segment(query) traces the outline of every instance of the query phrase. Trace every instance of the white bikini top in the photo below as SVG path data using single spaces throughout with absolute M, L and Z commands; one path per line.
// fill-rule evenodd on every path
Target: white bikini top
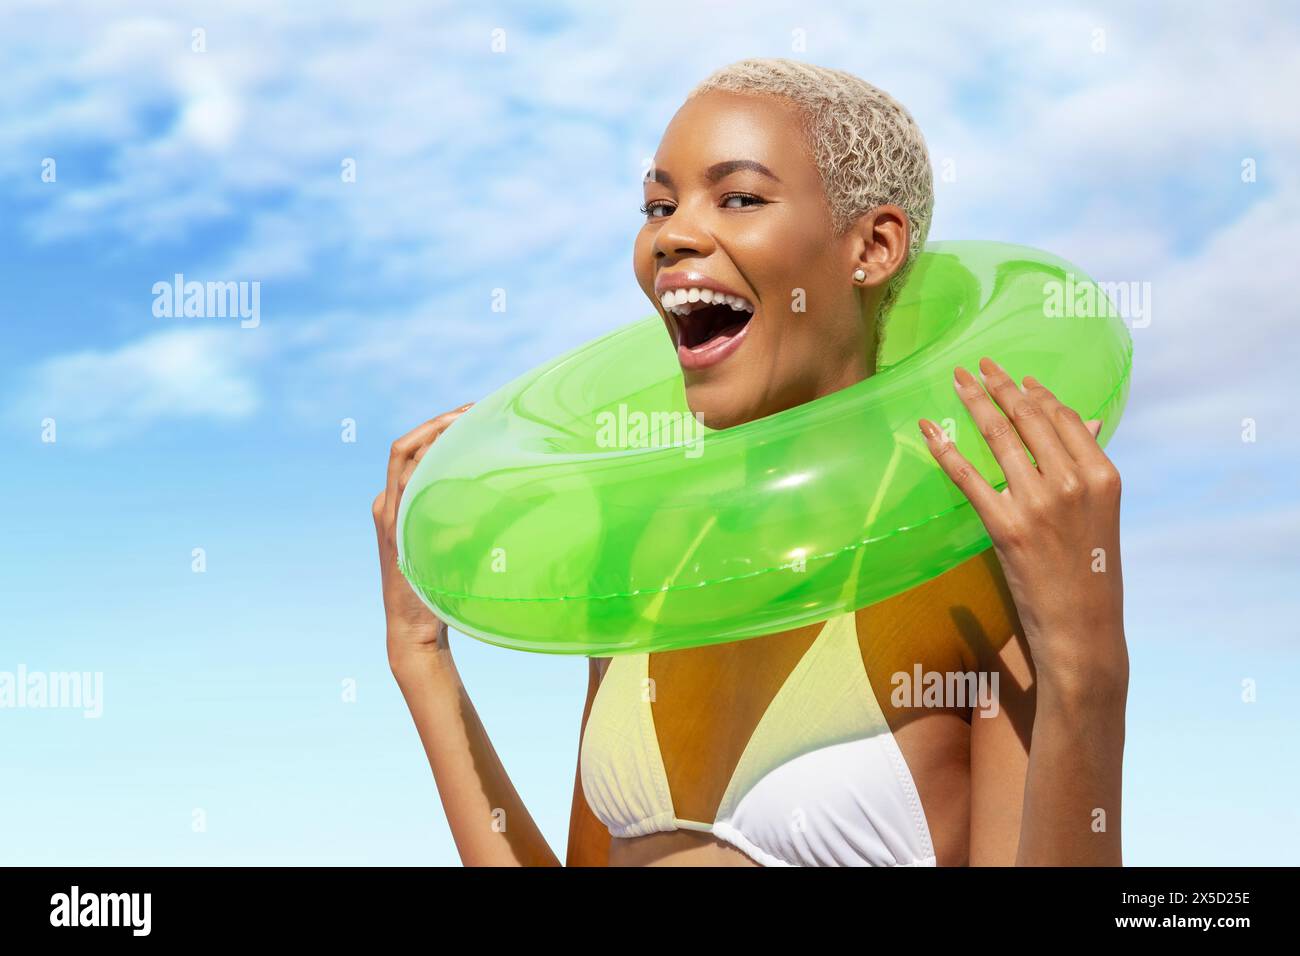
M 682 828 L 708 832 L 766 866 L 927 866 L 936 864 L 929 828 L 909 770 L 879 706 L 862 660 L 853 612 L 829 619 L 771 702 L 742 753 L 712 822 L 685 820 L 676 816 L 647 694 L 649 653 L 612 657 L 593 702 L 580 747 L 580 778 L 587 804 L 615 837 L 631 837 Z

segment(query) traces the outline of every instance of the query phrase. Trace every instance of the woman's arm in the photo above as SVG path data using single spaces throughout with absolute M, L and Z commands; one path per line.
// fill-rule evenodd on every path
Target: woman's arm
M 1007 489 L 996 493 L 932 423 L 921 421 L 930 449 L 945 471 L 972 502 L 988 530 L 1020 618 L 1023 633 L 986 665 L 999 675 L 1001 709 L 996 719 L 972 715 L 972 862 L 1007 862 L 1016 793 L 1024 776 L 1014 862 L 1024 865 L 1121 865 L 1120 809 L 1128 660 L 1123 624 L 1119 537 L 1120 476 L 1095 440 L 1095 429 L 1029 376 L 1023 392 L 991 359 L 980 361 L 995 407 L 978 381 L 961 369 L 954 384 L 1007 477 Z M 1005 700 L 1008 689 L 1027 690 L 1030 670 L 1033 690 Z
M 401 496 L 417 464 L 434 441 L 470 406 L 466 405 L 421 425 L 392 444 L 385 489 L 375 497 L 372 510 L 377 534 L 390 667 L 404 695 L 422 741 L 457 848 L 465 865 L 560 865 L 510 781 L 467 694 L 451 656 L 445 624 L 424 605 L 397 568 L 396 519 Z
M 559 861 L 524 805 L 494 749 L 445 646 L 431 653 L 413 653 L 393 661 L 393 672 L 407 702 L 432 769 L 441 801 L 462 861 L 466 866 L 559 866 Z
M 479 721 L 448 652 L 442 657 L 410 660 L 393 668 L 416 723 L 457 845 L 465 865 L 559 865 L 518 796 Z M 576 773 L 566 860 L 568 866 L 607 866 L 611 839 L 609 831 L 591 810 L 581 789 L 580 762 Z M 589 686 L 580 727 L 579 744 L 603 673 L 602 661 L 592 657 L 589 661 Z M 490 835 L 478 824 L 489 817 L 507 823 L 503 829 L 489 828 Z M 455 781 L 451 786 L 444 786 L 443 781 Z M 518 821 L 512 831 L 509 821 Z
M 1024 795 L 1024 809 L 1016 864 L 1122 866 L 1120 819 L 1127 682 L 1097 687 L 1049 678 L 1040 682 Z
M 998 708 L 992 717 L 973 712 L 971 720 L 971 807 L 970 864 L 975 866 L 1046 865 L 1065 861 L 1079 865 L 1118 865 L 1121 861 L 1119 814 L 1124 710 L 1123 701 L 1088 700 L 1085 695 L 1040 693 L 1025 640 L 1016 634 L 995 655 L 980 663 L 979 670 L 998 679 Z M 1098 808 L 1106 811 L 1104 819 L 1093 814 Z

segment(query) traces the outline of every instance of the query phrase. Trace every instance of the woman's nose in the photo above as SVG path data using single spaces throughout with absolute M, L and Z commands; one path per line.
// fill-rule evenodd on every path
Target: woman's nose
M 657 252 L 663 257 L 679 258 L 708 256 L 713 247 L 713 242 L 709 232 L 702 222 L 699 213 L 679 206 L 658 231 L 655 243 Z

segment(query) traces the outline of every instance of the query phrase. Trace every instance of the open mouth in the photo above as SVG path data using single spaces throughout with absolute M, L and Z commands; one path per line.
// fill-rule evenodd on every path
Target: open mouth
M 719 296 L 715 302 L 706 302 L 702 299 L 664 307 L 677 329 L 677 344 L 689 351 L 706 351 L 723 344 L 724 340 L 738 336 L 754 316 L 754 307 L 745 299 L 732 295 L 725 297 Z

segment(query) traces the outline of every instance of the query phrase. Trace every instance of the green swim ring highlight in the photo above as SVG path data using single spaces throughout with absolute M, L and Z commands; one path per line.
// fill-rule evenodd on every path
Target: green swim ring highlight
M 926 245 L 888 317 L 876 375 L 803 405 L 728 429 L 711 430 L 691 416 L 675 351 L 659 315 L 632 323 L 528 372 L 482 400 L 449 427 L 422 458 L 405 489 L 398 516 L 399 568 L 425 603 L 454 629 L 493 644 L 526 651 L 597 656 L 674 649 L 738 640 L 799 627 L 878 602 L 937 576 L 991 545 L 978 514 L 935 463 L 916 424 L 924 416 L 947 428 L 961 451 L 996 488 L 1005 486 L 1004 476 L 952 386 L 952 369 L 990 355 L 1017 380 L 1032 373 L 1086 419 L 1101 418 L 1103 446 L 1117 427 L 1128 393 L 1133 348 L 1128 329 L 1100 287 L 1067 262 L 1032 248 L 985 242 L 951 241 Z

